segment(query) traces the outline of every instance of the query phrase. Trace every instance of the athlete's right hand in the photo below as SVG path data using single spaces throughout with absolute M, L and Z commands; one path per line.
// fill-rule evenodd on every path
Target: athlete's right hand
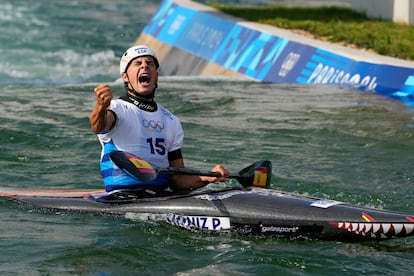
M 97 104 L 98 104 L 106 108 L 107 107 L 109 106 L 111 101 L 113 97 L 111 90 L 108 84 L 99 84 L 94 90 L 95 95 L 97 100 Z

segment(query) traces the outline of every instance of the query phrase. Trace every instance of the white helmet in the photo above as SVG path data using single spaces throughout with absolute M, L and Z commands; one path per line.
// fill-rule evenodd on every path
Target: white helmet
M 138 57 L 146 56 L 150 56 L 154 59 L 157 70 L 159 66 L 158 58 L 157 60 L 157 58 L 153 50 L 152 50 L 148 47 L 144 45 L 135 45 L 137 46 L 130 47 L 122 56 L 120 62 L 120 73 L 122 76 L 122 73 L 126 72 L 127 69 L 129 65 L 132 60 Z

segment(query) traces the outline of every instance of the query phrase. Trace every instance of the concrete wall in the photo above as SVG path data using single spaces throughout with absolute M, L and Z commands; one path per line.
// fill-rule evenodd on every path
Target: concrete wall
M 412 25 L 414 24 L 414 0 L 350 0 L 353 9 L 362 12 L 366 13 L 368 17 L 375 18 L 380 18 L 400 23 L 404 23 Z

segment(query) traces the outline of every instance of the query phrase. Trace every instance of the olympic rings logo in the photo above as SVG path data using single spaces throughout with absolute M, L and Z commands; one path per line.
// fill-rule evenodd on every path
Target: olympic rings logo
M 161 132 L 164 128 L 164 126 L 163 122 L 159 121 L 147 120 L 145 118 L 142 122 L 143 126 L 151 131 Z

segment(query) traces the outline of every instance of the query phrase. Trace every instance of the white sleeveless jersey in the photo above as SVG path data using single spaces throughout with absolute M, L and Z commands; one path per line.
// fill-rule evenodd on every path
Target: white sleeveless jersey
M 138 156 L 146 160 L 153 165 L 163 168 L 169 167 L 168 152 L 181 149 L 184 135 L 181 123 L 179 119 L 159 103 L 157 103 L 157 111 L 153 112 L 144 111 L 131 103 L 120 99 L 116 99 L 111 101 L 110 109 L 118 116 L 114 127 L 107 133 L 97 135 L 102 146 L 101 161 L 101 173 L 104 178 L 105 186 L 120 185 L 126 184 L 131 185 L 137 182 L 120 175 L 113 163 L 108 160 L 108 154 L 113 150 L 119 150 L 129 152 Z

